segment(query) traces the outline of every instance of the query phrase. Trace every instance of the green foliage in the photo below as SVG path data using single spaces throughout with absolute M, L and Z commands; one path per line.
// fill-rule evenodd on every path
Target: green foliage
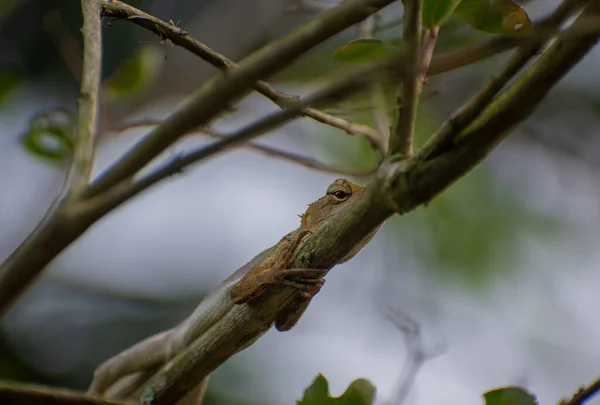
M 351 41 L 346 44 L 334 52 L 333 57 L 335 61 L 347 63 L 368 62 L 389 56 L 399 51 L 399 47 L 374 38 L 364 38 Z
M 42 112 L 36 115 L 30 120 L 28 128 L 21 138 L 22 145 L 28 152 L 38 157 L 53 163 L 60 163 L 70 158 L 73 151 L 73 145 L 74 117 L 68 112 L 61 109 L 51 109 Z
M 445 19 L 452 14 L 461 1 L 461 0 L 423 0 L 422 23 L 423 27 L 430 28 L 441 26 Z
M 486 291 L 482 287 L 501 271 L 503 276 L 509 276 L 507 270 L 516 271 L 515 261 L 520 250 L 520 244 L 524 235 L 546 236 L 557 229 L 554 220 L 528 208 L 514 195 L 500 190 L 493 180 L 492 173 L 484 167 L 480 166 L 433 200 L 426 209 L 421 209 L 397 222 L 397 236 L 405 245 L 407 239 L 412 241 L 415 254 L 424 267 L 432 270 L 438 278 L 477 287 L 477 291 Z M 415 232 L 423 234 L 423 238 L 415 238 Z
M 342 395 L 338 397 L 331 397 L 329 393 L 328 380 L 320 373 L 310 386 L 306 389 L 302 400 L 297 401 L 298 405 L 372 405 L 375 394 L 375 388 L 367 379 L 358 379 L 353 381 Z
M 483 395 L 485 401 L 485 405 L 537 405 L 537 401 L 534 395 L 519 387 L 506 387 L 498 388 L 485 392 Z
M 513 34 L 518 34 L 528 33 L 532 30 L 533 25 L 525 9 L 520 4 L 513 0 L 462 0 L 453 13 L 465 21 L 474 29 L 490 33 Z

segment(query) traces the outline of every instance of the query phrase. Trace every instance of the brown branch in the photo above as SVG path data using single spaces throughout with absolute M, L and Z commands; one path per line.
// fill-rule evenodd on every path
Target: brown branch
M 245 148 L 261 153 L 267 156 L 276 158 L 292 162 L 308 168 L 323 172 L 344 175 L 354 177 L 365 177 L 374 173 L 376 168 L 365 170 L 354 170 L 346 169 L 320 161 L 316 159 L 307 156 L 301 155 L 267 146 L 249 142 L 238 146 L 238 147 Z M 142 120 L 113 127 L 112 130 L 118 132 L 140 127 L 153 126 L 161 125 L 162 121 L 158 120 Z M 229 136 L 220 134 L 210 129 L 206 128 L 198 130 L 197 134 L 204 135 L 216 139 L 224 140 Z M 191 136 L 197 133 L 190 133 Z
M 423 0 L 404 0 L 403 42 L 407 50 L 407 74 L 401 83 L 397 98 L 397 112 L 390 135 L 388 154 L 397 155 L 404 158 L 412 156 L 413 133 L 416 120 L 419 97 L 422 87 L 422 70 L 427 70 L 421 68 L 422 55 L 421 50 L 421 25 Z
M 27 402 L 28 404 L 53 405 L 125 405 L 124 402 L 106 399 L 88 395 L 82 392 L 78 391 L 57 388 L 11 381 L 0 381 L 0 403 Z
M 188 33 L 170 23 L 165 22 L 138 9 L 116 0 L 104 5 L 103 12 L 104 16 L 128 20 L 154 33 L 160 37 L 186 49 L 219 69 L 226 70 L 240 68 L 237 63 L 190 36 Z M 371 127 L 331 115 L 311 107 L 307 107 L 302 111 L 303 116 L 309 117 L 317 121 L 339 129 L 351 135 L 363 135 L 377 150 L 381 151 L 380 140 L 376 131 Z M 277 90 L 271 84 L 259 79 L 254 85 L 256 91 L 268 98 L 281 108 L 285 108 L 297 100 L 297 96 L 289 95 Z

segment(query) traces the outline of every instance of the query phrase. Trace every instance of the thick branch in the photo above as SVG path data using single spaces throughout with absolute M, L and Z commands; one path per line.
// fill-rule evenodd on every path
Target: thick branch
M 94 156 L 95 140 L 97 131 L 98 101 L 101 78 L 101 53 L 102 47 L 101 24 L 101 0 L 80 0 L 83 14 L 83 26 L 82 30 L 84 45 L 81 88 L 79 100 L 78 119 L 74 143 L 74 152 L 68 176 L 71 191 L 76 194 L 80 193 L 87 184 L 90 178 Z
M 399 155 L 403 157 L 412 156 L 412 148 L 414 126 L 416 119 L 419 97 L 422 86 L 421 61 L 421 36 L 422 0 L 405 0 L 404 7 L 403 42 L 407 50 L 407 74 L 402 81 L 397 99 L 397 113 L 391 133 L 388 153 L 392 155 Z

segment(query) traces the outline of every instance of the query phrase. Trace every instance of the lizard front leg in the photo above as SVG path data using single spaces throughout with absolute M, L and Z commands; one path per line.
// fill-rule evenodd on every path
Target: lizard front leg
M 325 281 L 321 278 L 328 271 L 319 269 L 287 269 L 303 239 L 311 231 L 305 230 L 299 230 L 284 237 L 266 257 L 255 265 L 239 282 L 234 285 L 231 291 L 231 299 L 234 304 L 242 304 L 250 301 L 260 296 L 269 285 L 284 285 L 297 289 L 305 297 L 311 297 L 319 291 Z

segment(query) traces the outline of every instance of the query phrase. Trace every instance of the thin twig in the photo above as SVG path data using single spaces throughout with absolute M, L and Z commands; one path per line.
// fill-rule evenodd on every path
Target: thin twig
M 403 40 L 407 54 L 407 75 L 400 84 L 400 89 L 398 93 L 396 107 L 398 111 L 391 132 L 388 154 L 397 155 L 405 158 L 412 155 L 413 132 L 416 119 L 419 97 L 422 86 L 421 71 L 426 69 L 421 69 L 421 38 L 422 0 L 404 0 L 404 9 Z
M 533 35 L 534 39 L 517 49 L 512 57 L 498 74 L 494 75 L 464 104 L 434 133 L 418 153 L 419 158 L 426 159 L 434 157 L 433 150 L 440 152 L 446 149 L 454 140 L 491 102 L 494 98 L 515 75 L 537 54 L 544 44 L 544 38 Z M 566 0 L 552 14 L 540 22 L 540 30 L 555 32 L 581 5 L 581 0 Z
M 70 390 L 25 383 L 10 381 L 0 381 L 0 403 L 25 402 L 29 404 L 52 405 L 124 405 L 127 403 L 124 402 L 91 396 L 79 391 Z
M 101 78 L 102 45 L 101 22 L 101 6 L 102 0 L 81 0 L 81 4 L 83 16 L 83 26 L 82 31 L 84 43 L 81 90 L 78 105 L 78 119 L 74 141 L 74 151 L 71 165 L 67 177 L 71 190 L 72 195 L 77 195 L 86 187 L 90 178 L 93 164 L 95 144 L 98 122 L 98 107 Z
M 407 359 L 402 371 L 399 382 L 390 405 L 400 405 L 404 404 L 414 384 L 419 371 L 426 362 L 443 353 L 443 349 L 440 347 L 435 350 L 426 350 L 424 342 L 422 337 L 420 325 L 411 317 L 403 311 L 398 308 L 388 308 L 386 318 L 395 325 L 402 334 L 407 351 Z
M 600 377 L 592 383 L 586 387 L 580 387 L 570 399 L 560 401 L 558 405 L 580 405 L 587 401 L 593 397 L 600 392 Z
M 84 23 L 83 33 L 85 47 L 83 69 L 83 81 L 79 103 L 79 115 L 74 144 L 74 155 L 61 192 L 53 202 L 38 225 L 6 260 L 0 264 L 0 318 L 6 312 L 28 286 L 32 284 L 45 265 L 65 248 L 64 240 L 69 239 L 71 234 L 83 232 L 89 225 L 72 223 L 64 214 L 69 211 L 71 201 L 77 198 L 77 193 L 87 185 L 93 160 L 97 113 L 97 100 L 100 75 L 101 51 L 100 14 L 100 0 L 87 1 L 82 0 Z
M 376 84 L 373 88 L 370 95 L 371 99 L 373 117 L 378 133 L 381 146 L 380 145 L 382 156 L 386 154 L 389 142 L 390 124 L 388 113 L 388 109 L 385 97 L 385 93 L 381 84 Z M 373 38 L 375 33 L 377 21 L 376 14 L 366 19 L 358 25 L 358 38 Z
M 128 20 L 155 33 L 163 39 L 167 39 L 173 43 L 186 49 L 219 69 L 226 70 L 240 68 L 237 63 L 192 37 L 180 28 L 161 20 L 127 4 L 115 0 L 104 4 L 103 12 L 105 16 Z M 378 133 L 371 127 L 331 115 L 311 107 L 307 107 L 303 110 L 302 115 L 308 117 L 325 124 L 339 129 L 351 135 L 363 135 L 381 153 L 381 145 L 378 138 Z M 271 84 L 259 79 L 254 85 L 257 91 L 272 101 L 281 108 L 285 108 L 297 100 L 297 96 L 287 94 L 275 89 Z
M 277 158 L 292 162 L 318 171 L 356 177 L 365 177 L 372 174 L 376 171 L 376 167 L 368 170 L 354 170 L 346 169 L 329 164 L 307 156 L 301 155 L 260 144 L 249 142 L 238 146 L 250 149 L 268 156 Z M 163 122 L 159 120 L 141 120 L 113 127 L 112 131 L 119 132 L 134 128 L 159 125 Z M 205 128 L 189 134 L 191 135 L 198 134 L 208 136 L 217 139 L 227 139 L 228 136 L 218 133 L 210 129 Z

